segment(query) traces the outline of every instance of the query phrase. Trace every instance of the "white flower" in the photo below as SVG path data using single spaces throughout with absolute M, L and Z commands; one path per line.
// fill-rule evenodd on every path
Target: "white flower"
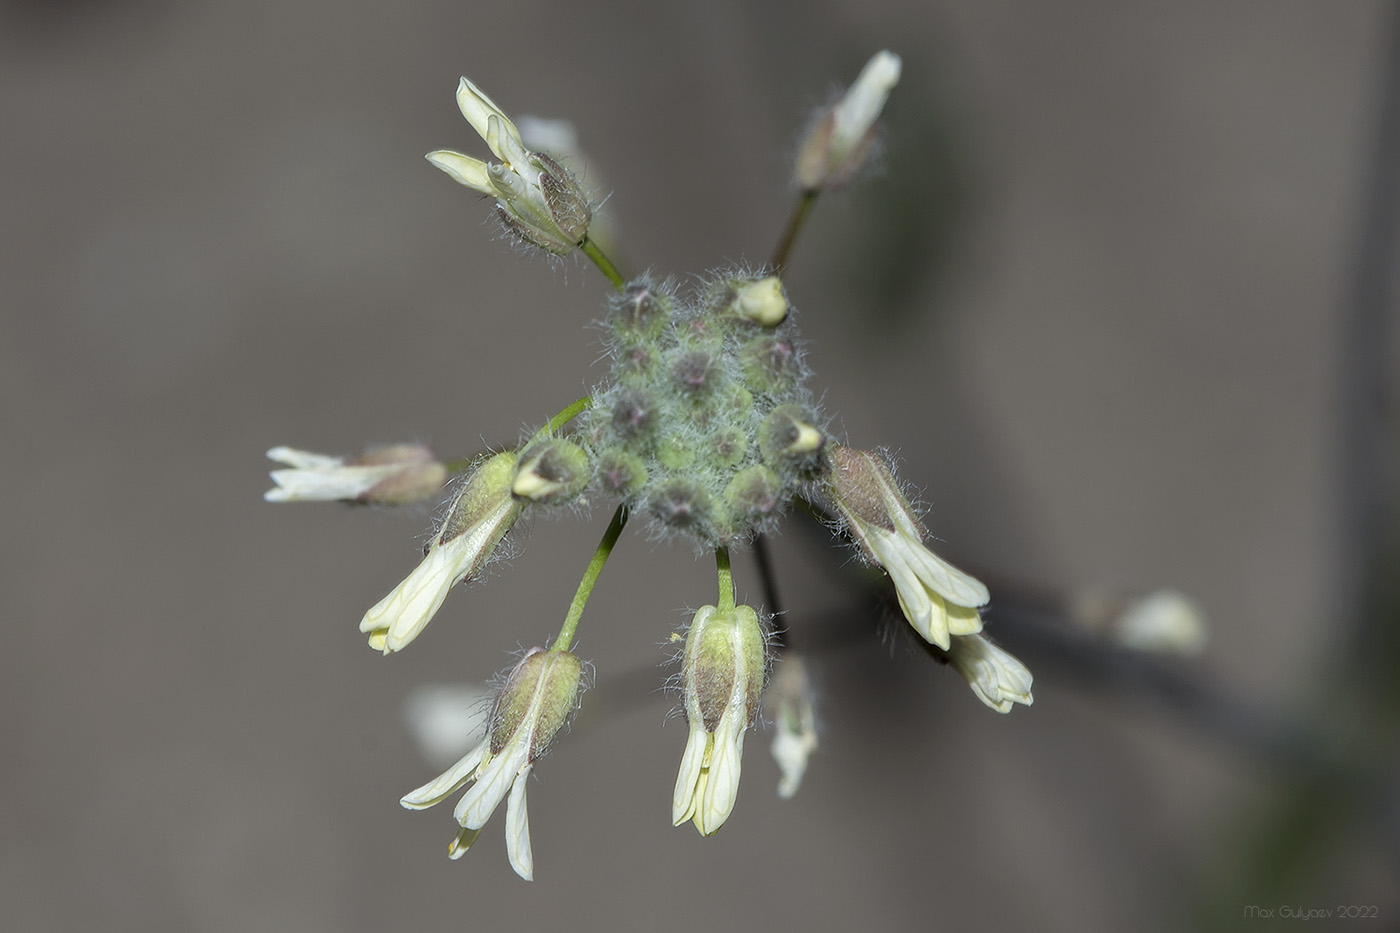
M 303 501 L 369 501 L 390 504 L 417 500 L 433 495 L 447 482 L 447 468 L 436 460 L 429 449 L 418 445 L 397 445 L 390 447 L 373 449 L 352 460 L 280 446 L 267 451 L 268 458 L 292 468 L 273 470 L 270 474 L 275 486 L 264 494 L 264 500 L 272 502 Z
M 721 827 L 732 811 L 738 792 L 744 736 L 756 714 L 765 672 L 765 648 L 756 610 L 744 605 L 723 611 L 707 605 L 698 611 L 688 631 L 683 657 L 682 688 L 690 730 L 674 790 L 672 815 L 674 826 L 691 819 L 702 835 L 711 835 Z
M 440 608 L 452 586 L 477 573 L 518 517 L 522 506 L 510 493 L 519 457 L 513 452 L 504 452 L 487 459 L 463 485 L 421 563 L 399 585 L 364 615 L 359 630 L 368 634 L 370 646 L 387 654 L 401 649 L 415 639 Z
M 860 169 L 874 145 L 876 138 L 875 123 L 900 76 L 902 60 L 890 51 L 881 51 L 871 58 L 853 84 L 836 104 L 821 111 L 800 148 L 795 169 L 797 181 L 804 189 L 813 190 L 844 184 Z
M 1197 654 L 1205 647 L 1207 636 L 1204 615 L 1196 604 L 1181 593 L 1171 590 L 1161 590 L 1152 593 L 1131 604 L 1113 623 L 1112 636 L 1119 644 L 1134 650 L 1189 655 Z
M 814 693 L 801 653 L 787 651 L 777 663 L 774 674 L 762 702 L 774 722 L 775 733 L 771 746 L 771 753 L 781 772 L 777 793 L 783 800 L 793 797 L 801 785 L 810 756 L 818 746 Z
M 490 731 L 487 737 L 438 778 L 400 798 L 402 807 L 415 810 L 429 808 L 474 781 L 453 810 L 460 829 L 449 847 L 449 858 L 459 859 L 473 843 L 502 801 L 507 801 L 506 834 L 508 860 L 518 875 L 526 880 L 533 880 L 533 858 L 529 835 L 526 788 L 533 764 L 544 752 L 575 707 L 582 682 L 582 663 L 570 652 L 536 648 L 527 653 L 507 679 L 492 710 Z
M 976 634 L 983 626 L 977 609 L 987 604 L 990 596 L 984 584 L 933 554 L 923 543 L 923 532 L 911 507 L 899 491 L 887 466 L 877 454 L 837 445 L 831 452 L 833 470 L 828 484 L 832 501 L 867 558 L 885 569 L 892 579 L 903 614 L 925 640 L 947 651 L 950 637 Z
M 708 731 L 703 720 L 691 720 L 687 744 L 683 755 L 673 796 L 673 826 L 691 820 L 702 835 L 710 835 L 718 831 L 733 810 L 739 786 L 744 735 L 748 727 L 748 716 L 742 705 L 730 705 L 713 731 Z
M 592 214 L 587 200 L 574 177 L 547 154 L 528 152 L 513 121 L 468 79 L 461 77 L 456 97 L 461 112 L 500 162 L 486 162 L 448 149 L 428 153 L 427 159 L 459 183 L 497 199 L 499 216 L 520 238 L 557 254 L 568 254 L 586 237 Z
M 985 705 L 1001 713 L 1008 713 L 1016 702 L 1029 706 L 1033 701 L 1031 690 L 1033 678 L 1029 670 L 1015 657 L 980 634 L 953 638 L 949 653 L 949 660 Z

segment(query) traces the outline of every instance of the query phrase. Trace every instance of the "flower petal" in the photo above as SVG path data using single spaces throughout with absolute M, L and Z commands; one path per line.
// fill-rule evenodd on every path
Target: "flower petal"
M 526 790 L 529 776 L 532 766 L 527 763 L 520 771 L 514 781 L 507 804 L 507 816 L 506 837 L 508 858 L 513 868 L 520 877 L 528 881 L 533 880 L 533 859 L 529 833 L 529 826 L 526 799 Z
M 454 817 L 460 824 L 469 828 L 480 828 L 486 824 L 495 810 L 507 795 L 519 771 L 528 764 L 528 745 L 519 747 L 510 746 L 503 752 L 489 759 L 479 769 L 476 783 L 467 791 L 454 810 Z
M 400 650 L 415 638 L 429 622 L 444 602 L 448 592 L 471 568 L 471 537 L 465 535 L 445 545 L 433 548 L 417 567 L 392 591 L 366 613 L 360 624 L 360 632 L 371 633 L 371 641 L 375 640 L 375 633 L 382 633 L 384 653 Z
M 692 721 L 686 747 L 684 751 L 673 795 L 673 825 L 677 826 L 691 818 L 695 812 L 697 795 L 703 775 L 706 753 L 713 738 L 705 731 L 702 722 Z
M 516 145 L 520 144 L 519 132 L 503 111 L 472 82 L 463 76 L 460 80 L 456 96 L 456 100 L 463 115 L 481 137 L 488 142 L 493 152 L 499 158 L 503 158 L 502 153 L 489 141 L 489 121 L 492 116 L 496 117 L 501 121 L 504 132 L 512 137 Z
M 470 780 L 475 773 L 488 749 L 488 743 L 483 741 L 471 750 L 443 774 L 426 784 L 401 798 L 400 804 L 408 809 L 423 809 L 434 805 L 449 796 Z
M 428 161 L 446 173 L 458 183 L 493 197 L 498 197 L 498 191 L 492 183 L 488 165 L 483 161 L 449 150 L 436 150 L 425 155 Z

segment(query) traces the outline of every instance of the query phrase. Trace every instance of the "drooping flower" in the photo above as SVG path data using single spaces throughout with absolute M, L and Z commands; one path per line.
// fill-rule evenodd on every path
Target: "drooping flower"
M 364 615 L 359 630 L 368 634 L 370 646 L 387 654 L 404 648 L 422 631 L 443 603 L 451 586 L 478 573 L 520 514 L 522 505 L 511 493 L 519 459 L 516 453 L 507 451 L 486 459 L 462 486 L 420 564 L 399 585 Z
M 692 820 L 703 836 L 717 832 L 731 813 L 738 793 L 744 735 L 756 716 L 766 669 L 763 633 L 755 609 L 743 605 L 725 610 L 706 605 L 697 612 L 688 631 L 682 659 L 682 685 L 684 708 L 690 729 L 673 796 L 673 825 Z
M 948 659 L 985 705 L 1001 713 L 1008 713 L 1014 704 L 1032 705 L 1033 699 L 1031 691 L 1033 679 L 1031 673 L 1022 662 L 984 636 L 978 634 L 953 637 Z
M 925 640 L 948 651 L 950 636 L 975 634 L 983 628 L 978 609 L 990 600 L 985 585 L 932 553 L 923 543 L 924 532 L 911 506 L 900 492 L 887 465 L 878 454 L 838 445 L 832 447 L 828 490 L 831 501 L 869 561 L 883 567 L 892 578 L 903 614 Z
M 305 501 L 351 501 L 381 504 L 402 504 L 423 500 L 436 494 L 448 480 L 448 470 L 425 445 L 403 444 L 369 449 L 357 457 L 345 458 L 314 453 L 283 446 L 268 449 L 266 457 L 291 468 L 271 471 L 270 475 L 275 485 L 264 494 L 264 500 L 272 502 Z
M 460 829 L 448 848 L 449 858 L 460 858 L 475 841 L 483 827 L 503 800 L 507 802 L 506 833 L 508 860 L 517 874 L 525 880 L 533 880 L 533 862 L 526 801 L 527 780 L 535 762 L 542 756 L 575 707 L 583 684 L 582 662 L 569 651 L 532 648 L 510 673 L 493 707 L 487 737 L 438 778 L 402 797 L 401 805 L 409 809 L 425 809 L 440 802 L 470 782 L 472 784 L 453 810 Z
M 459 183 L 497 199 L 497 215 L 520 239 L 562 256 L 574 250 L 587 236 L 592 216 L 591 206 L 578 182 L 571 173 L 547 154 L 527 150 L 513 121 L 468 79 L 461 77 L 456 97 L 460 110 L 499 162 L 488 162 L 450 150 L 437 150 L 426 155 L 428 160 Z
M 774 724 L 775 733 L 771 746 L 771 753 L 781 772 L 777 792 L 782 799 L 794 797 L 801 784 L 811 755 L 819 747 L 813 690 L 804 659 L 798 654 L 788 651 L 776 663 L 773 678 L 764 696 L 764 705 Z

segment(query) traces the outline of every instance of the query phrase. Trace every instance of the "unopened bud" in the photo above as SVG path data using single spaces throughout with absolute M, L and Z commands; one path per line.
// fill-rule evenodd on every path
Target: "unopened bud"
M 759 429 L 759 444 L 761 453 L 765 461 L 774 466 L 795 465 L 801 467 L 812 465 L 825 442 L 825 436 L 806 420 L 807 414 L 797 405 L 784 405 L 775 409 L 764 419 Z
M 770 514 L 778 507 L 781 488 L 780 479 L 774 471 L 766 466 L 759 464 L 740 470 L 729 483 L 725 492 L 725 501 L 732 511 L 747 518 L 757 519 Z
M 671 314 L 672 297 L 661 291 L 647 279 L 639 279 L 628 284 L 622 293 L 612 299 L 609 323 L 619 336 L 652 338 L 659 334 L 664 327 Z
M 788 315 L 789 307 L 780 279 L 776 276 L 770 276 L 759 280 L 744 282 L 737 285 L 731 307 L 739 316 L 765 327 L 775 327 L 783 322 Z
M 872 57 L 845 95 L 834 105 L 820 113 L 800 148 L 795 168 L 795 179 L 804 190 L 813 190 L 844 184 L 861 168 L 873 148 L 876 138 L 875 124 L 891 91 L 899 79 L 901 68 L 899 56 L 883 50 Z
M 647 482 L 648 472 L 641 458 L 619 449 L 607 449 L 598 454 L 596 462 L 596 473 L 603 488 L 610 493 L 622 496 L 630 496 L 638 492 Z
M 530 445 L 522 454 L 520 466 L 512 484 L 511 491 L 515 496 L 544 504 L 557 503 L 572 498 L 583 490 L 591 476 L 589 456 L 586 451 L 576 443 L 558 438 L 546 438 Z
M 792 342 L 772 336 L 758 336 L 747 342 L 740 351 L 740 363 L 745 378 L 756 391 L 778 396 L 790 390 L 797 384 L 798 364 Z
M 678 353 L 671 359 L 669 372 L 673 383 L 686 393 L 692 395 L 699 394 L 712 384 L 715 376 L 715 358 L 709 353 L 702 350 L 689 350 Z
M 676 478 L 667 482 L 650 497 L 648 505 L 651 512 L 664 523 L 674 527 L 691 529 L 708 525 L 710 518 L 710 496 L 698 483 L 686 478 Z

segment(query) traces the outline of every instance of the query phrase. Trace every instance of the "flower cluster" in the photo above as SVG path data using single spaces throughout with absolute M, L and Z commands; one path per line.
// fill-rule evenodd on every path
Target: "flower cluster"
M 486 143 L 494 162 L 441 149 L 427 158 L 460 183 L 492 198 L 499 221 L 524 243 L 560 256 L 579 249 L 617 286 L 603 325 L 608 374 L 589 395 L 560 410 L 522 443 L 477 457 L 443 462 L 417 444 L 380 448 L 350 460 L 276 447 L 267 456 L 291 468 L 273 471 L 268 500 L 323 499 L 388 505 L 433 499 L 455 474 L 444 512 L 418 563 L 359 623 L 371 647 L 387 655 L 403 650 L 422 634 L 456 584 L 476 579 L 526 512 L 610 502 L 617 507 L 551 646 L 531 649 L 509 672 L 496 694 L 485 738 L 442 775 L 401 799 L 410 810 L 430 807 L 466 787 L 453 815 L 459 828 L 448 853 L 456 859 L 470 847 L 501 802 L 506 802 L 507 856 L 521 878 L 534 877 L 525 796 L 527 779 L 578 705 L 586 666 L 571 650 L 587 600 L 630 515 L 644 516 L 656 538 L 678 538 L 715 557 L 719 596 L 694 614 L 681 651 L 680 693 L 689 731 L 672 797 L 672 819 L 710 835 L 722 828 L 737 804 L 745 736 L 765 703 L 777 725 L 773 751 L 783 773 L 779 795 L 795 793 L 818 741 L 814 694 L 805 661 L 793 651 L 776 660 L 763 621 L 778 609 L 736 604 L 729 549 L 763 543 L 796 501 L 830 521 L 870 563 L 887 572 L 908 623 L 967 680 L 977 698 L 1000 713 L 1031 702 L 1031 676 L 1023 664 L 985 637 L 981 612 L 991 598 L 985 585 L 930 551 L 922 525 L 884 456 L 840 444 L 807 384 L 812 374 L 780 270 L 813 197 L 850 179 L 864 164 L 878 134 L 876 120 L 900 73 L 900 59 L 888 52 L 875 56 L 847 95 L 818 113 L 794 169 L 803 197 L 778 254 L 767 267 L 713 271 L 685 290 L 646 275 L 627 282 L 591 235 L 594 210 L 577 179 L 549 154 L 528 150 L 514 121 L 465 77 L 456 94 L 461 113 Z M 776 665 L 775 682 L 765 698 L 768 673 Z

